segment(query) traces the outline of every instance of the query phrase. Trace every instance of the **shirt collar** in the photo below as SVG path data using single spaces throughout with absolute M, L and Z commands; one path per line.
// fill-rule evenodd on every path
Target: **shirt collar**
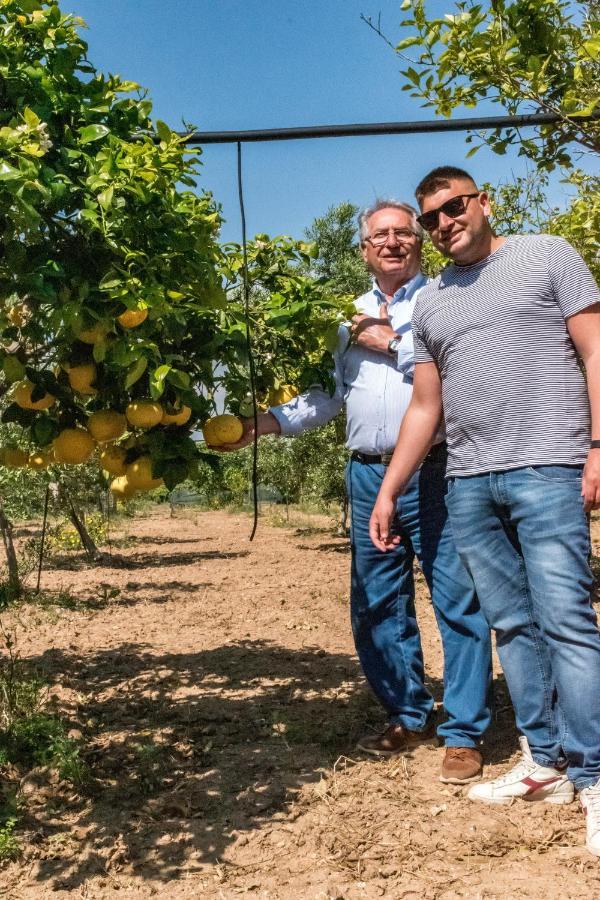
M 427 279 L 424 273 L 420 272 L 409 281 L 395 292 L 392 298 L 388 302 L 385 295 L 380 289 L 375 279 L 373 281 L 373 292 L 379 304 L 387 301 L 390 307 L 395 303 L 405 300 L 411 300 L 417 289 L 424 285 Z

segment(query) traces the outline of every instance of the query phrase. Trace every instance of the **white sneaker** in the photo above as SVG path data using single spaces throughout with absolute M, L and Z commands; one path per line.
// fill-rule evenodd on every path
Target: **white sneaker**
M 468 792 L 468 798 L 492 804 L 511 804 L 515 798 L 527 801 L 540 801 L 556 804 L 570 803 L 574 797 L 574 788 L 563 770 L 539 765 L 532 758 L 527 739 L 523 735 L 519 739 L 522 752 L 522 760 L 505 775 L 491 781 L 473 785 Z M 598 792 L 596 796 L 596 839 L 598 843 L 598 853 L 600 853 L 600 788 L 594 787 Z
M 596 784 L 584 789 L 580 793 L 580 799 L 583 810 L 586 817 L 586 844 L 587 848 L 593 855 L 600 856 L 600 780 Z

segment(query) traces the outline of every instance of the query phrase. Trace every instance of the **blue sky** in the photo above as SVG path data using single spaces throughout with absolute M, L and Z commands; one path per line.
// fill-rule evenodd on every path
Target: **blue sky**
M 90 59 L 101 71 L 117 73 L 148 88 L 157 116 L 179 131 L 184 120 L 205 131 L 281 127 L 301 125 L 426 119 L 433 116 L 401 90 L 400 60 L 360 18 L 361 12 L 376 19 L 381 14 L 382 28 L 395 43 L 404 35 L 398 24 L 402 16 L 399 0 L 84 0 L 63 0 L 62 7 L 86 19 Z M 467 161 L 464 134 L 450 135 L 367 137 L 293 141 L 245 145 L 243 153 L 248 234 L 263 232 L 301 237 L 305 228 L 331 205 L 348 200 L 362 207 L 382 195 L 412 200 L 414 185 L 432 167 L 445 163 L 466 166 L 479 181 L 510 180 L 512 173 L 524 174 L 526 164 L 514 157 L 500 157 L 484 149 Z M 223 240 L 240 240 L 235 145 L 205 147 L 201 183 L 222 204 L 225 221 Z M 433 0 L 430 7 L 438 14 L 454 10 L 452 0 Z M 552 200 L 559 202 L 564 189 L 555 185 Z M 488 106 L 481 114 L 496 111 Z

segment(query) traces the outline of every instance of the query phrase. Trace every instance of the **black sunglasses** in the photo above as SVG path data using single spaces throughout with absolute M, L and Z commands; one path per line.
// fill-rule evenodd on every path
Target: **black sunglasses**
M 464 198 L 470 199 L 479 196 L 480 191 L 475 193 L 461 194 L 448 200 L 439 207 L 433 210 L 428 211 L 417 216 L 417 221 L 423 228 L 429 232 L 433 231 L 438 226 L 440 212 L 451 218 L 456 218 L 465 213 L 467 204 Z

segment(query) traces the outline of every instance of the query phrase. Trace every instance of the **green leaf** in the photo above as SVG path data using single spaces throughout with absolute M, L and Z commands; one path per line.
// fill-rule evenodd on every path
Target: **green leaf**
M 106 136 L 109 132 L 109 128 L 100 124 L 96 124 L 87 126 L 79 130 L 81 144 L 87 144 L 102 138 Z
M 190 386 L 190 377 L 187 373 L 177 369 L 172 369 L 168 372 L 166 377 L 169 383 L 183 390 L 187 390 Z
M 4 423 L 16 423 L 26 428 L 30 426 L 39 414 L 32 410 L 23 409 L 17 403 L 12 403 L 2 412 L 1 421 Z
M 114 190 L 112 185 L 98 195 L 97 194 L 97 199 L 101 206 L 106 210 L 112 203 Z
M 398 52 L 402 50 L 411 46 L 416 45 L 421 43 L 421 38 L 418 36 L 413 36 L 402 39 L 396 46 L 395 49 Z
M 172 133 L 170 128 L 161 120 L 156 120 L 156 130 L 159 137 L 161 141 L 169 142 L 171 139 Z
M 59 428 L 56 422 L 47 416 L 43 416 L 36 419 L 31 428 L 31 436 L 34 443 L 41 447 L 47 446 L 59 432 Z
M 107 345 L 105 341 L 97 341 L 93 346 L 93 355 L 94 361 L 98 363 L 103 362 L 106 356 L 107 349 Z
M 23 112 L 23 117 L 26 124 L 32 128 L 35 128 L 40 122 L 39 117 L 28 107 L 26 107 Z
M 125 388 L 128 389 L 139 380 L 146 370 L 147 369 L 148 361 L 145 357 L 140 357 L 129 369 L 125 381 Z
M 165 379 L 171 370 L 171 366 L 167 365 L 161 365 L 154 371 L 150 377 L 150 392 L 152 399 L 157 399 L 161 397 L 164 392 L 164 383 Z
M 14 167 L 10 165 L 6 162 L 2 162 L 0 165 L 0 181 L 8 181 L 17 180 L 23 178 L 23 173 L 19 169 Z

